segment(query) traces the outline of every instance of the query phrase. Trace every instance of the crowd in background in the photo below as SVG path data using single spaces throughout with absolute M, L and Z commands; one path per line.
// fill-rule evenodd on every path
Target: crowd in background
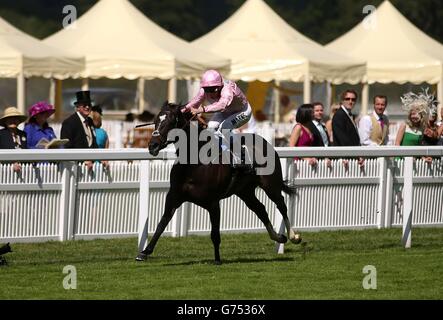
M 385 113 L 388 103 L 387 95 L 375 95 L 373 99 L 373 112 L 358 118 L 352 111 L 356 104 L 359 95 L 353 90 L 345 90 L 341 95 L 340 103 L 331 107 L 330 118 L 324 123 L 324 106 L 320 101 L 309 104 L 304 104 L 299 107 L 295 115 L 295 125 L 290 137 L 289 146 L 293 147 L 338 146 L 383 146 L 388 144 L 389 124 L 389 118 Z M 396 146 L 443 145 L 443 123 L 437 123 L 438 116 L 437 111 L 438 102 L 426 90 L 418 94 L 410 92 L 401 97 L 403 107 L 407 114 L 407 120 L 400 126 L 395 139 Z M 317 164 L 317 158 L 305 158 L 313 166 Z M 423 157 L 426 162 L 432 162 L 432 157 Z M 363 166 L 364 158 L 359 158 L 358 163 Z M 343 165 L 348 166 L 348 159 L 343 159 Z M 443 119 L 443 108 L 440 115 Z
M 284 121 L 295 123 L 287 144 L 292 147 L 367 146 L 387 146 L 390 122 L 386 112 L 389 103 L 386 95 L 377 95 L 373 96 L 373 111 L 369 114 L 358 117 L 352 113 L 358 99 L 358 94 L 353 90 L 345 90 L 340 96 L 340 103 L 331 105 L 328 119 L 324 118 L 325 108 L 321 102 L 314 102 L 296 107 L 288 101 L 283 101 Z M 14 107 L 6 107 L 0 121 L 0 149 L 28 149 L 55 147 L 62 148 L 109 148 L 109 136 L 102 126 L 103 111 L 99 105 L 94 105 L 91 99 L 89 90 L 76 92 L 75 112 L 62 122 L 59 138 L 47 120 L 55 113 L 54 107 L 45 101 L 38 102 L 30 106 L 27 117 Z M 424 91 L 417 94 L 410 92 L 400 98 L 408 118 L 400 126 L 396 134 L 395 145 L 402 146 L 435 145 L 443 145 L 443 124 L 437 121 L 437 103 L 433 96 Z M 152 128 L 133 130 L 133 124 L 125 135 L 124 147 L 147 147 Z M 125 122 L 132 124 L 135 120 L 142 123 L 152 121 L 154 116 L 151 112 L 146 111 L 137 116 L 131 113 L 126 114 Z M 248 123 L 236 131 L 254 132 L 255 120 L 253 116 Z M 13 163 L 13 170 L 17 172 L 21 170 L 21 163 Z M 314 167 L 318 162 L 316 158 L 305 158 Z M 92 161 L 84 161 L 89 170 L 94 166 Z M 358 158 L 359 165 L 364 166 L 364 158 Z M 350 159 L 343 159 L 343 165 L 347 166 Z M 426 162 L 431 162 L 433 158 L 425 157 Z M 24 122 L 24 129 L 20 130 L 19 125 Z M 109 163 L 102 161 L 106 168 Z M 328 167 L 331 162 L 326 158 Z M 441 116 L 443 119 L 443 108 Z

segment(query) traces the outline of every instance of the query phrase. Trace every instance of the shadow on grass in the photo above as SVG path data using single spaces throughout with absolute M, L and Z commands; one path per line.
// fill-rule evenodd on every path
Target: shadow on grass
M 236 264 L 240 263 L 245 264 L 250 263 L 273 262 L 284 262 L 293 261 L 296 259 L 293 257 L 278 257 L 274 258 L 250 258 L 228 259 L 222 259 L 222 265 Z M 163 265 L 165 266 L 178 266 L 195 265 L 208 264 L 215 265 L 213 260 L 206 259 L 204 260 L 197 260 L 184 262 L 172 263 L 167 263 Z
M 27 266 L 48 265 L 71 264 L 97 263 L 123 262 L 131 261 L 135 261 L 135 254 L 134 257 L 110 256 L 105 256 L 97 257 L 99 256 L 89 257 L 77 257 L 58 259 L 53 259 L 55 258 L 49 259 L 39 258 L 33 261 L 28 258 L 24 258 L 10 259 L 8 260 L 10 266 L 18 265 L 23 266 Z

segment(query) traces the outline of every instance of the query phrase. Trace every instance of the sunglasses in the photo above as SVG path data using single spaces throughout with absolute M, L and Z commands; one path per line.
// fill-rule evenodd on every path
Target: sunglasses
M 347 97 L 343 100 L 348 101 L 356 101 L 356 98 Z
M 214 87 L 205 87 L 203 88 L 205 93 L 214 93 L 219 91 L 220 89 L 220 87 L 216 86 L 212 86 Z

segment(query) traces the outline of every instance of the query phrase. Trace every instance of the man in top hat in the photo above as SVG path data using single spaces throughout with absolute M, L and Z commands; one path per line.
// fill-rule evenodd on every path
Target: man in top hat
M 65 148 L 97 148 L 96 140 L 91 118 L 88 116 L 91 112 L 92 102 L 90 96 L 90 91 L 80 91 L 76 93 L 77 101 L 73 102 L 76 108 L 76 112 L 63 121 L 61 129 L 61 139 L 69 139 L 69 142 L 65 146 Z M 93 162 L 89 161 L 84 162 L 88 167 L 88 169 L 92 169 Z
M 26 120 L 26 115 L 22 114 L 17 108 L 13 107 L 7 107 L 4 112 L 4 116 L 0 118 L 0 126 L 4 127 L 4 129 L 0 130 L 0 149 L 27 149 L 27 144 L 26 133 L 18 128 L 18 125 Z M 18 163 L 14 163 L 13 168 L 15 172 L 21 172 L 21 165 Z

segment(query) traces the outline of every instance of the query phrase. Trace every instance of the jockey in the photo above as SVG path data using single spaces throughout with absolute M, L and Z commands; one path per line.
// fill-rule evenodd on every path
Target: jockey
M 218 71 L 214 70 L 207 70 L 203 75 L 200 84 L 200 89 L 198 93 L 184 108 L 182 112 L 190 112 L 194 115 L 201 113 L 215 113 L 208 123 L 208 129 L 215 130 L 216 135 L 222 137 L 222 150 L 224 151 L 228 149 L 225 138 L 222 133 L 234 129 L 241 127 L 249 121 L 252 113 L 252 109 L 245 95 L 233 80 L 224 80 Z M 209 102 L 209 105 L 203 106 L 202 104 L 205 100 Z

